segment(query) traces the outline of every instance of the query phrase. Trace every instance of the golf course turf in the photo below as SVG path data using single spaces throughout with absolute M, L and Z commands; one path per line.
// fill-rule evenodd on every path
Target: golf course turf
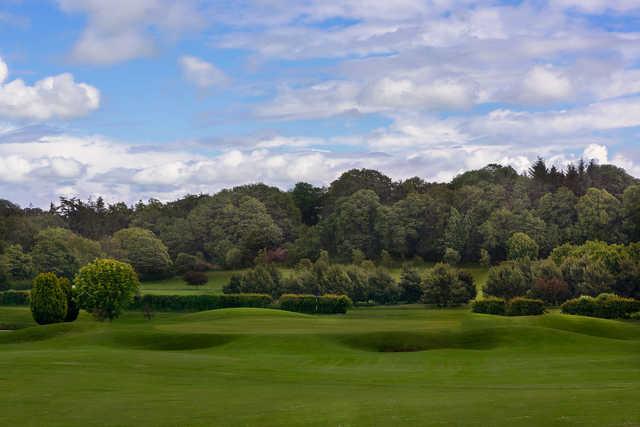
M 0 418 L 9 425 L 87 426 L 98 425 L 175 426 L 200 425 L 460 425 L 555 426 L 569 425 L 618 426 L 640 424 L 640 323 L 566 316 L 555 312 L 542 316 L 513 318 L 473 314 L 465 308 L 438 310 L 415 306 L 356 308 L 346 315 L 314 316 L 264 309 L 228 309 L 186 314 L 160 313 L 146 321 L 140 312 L 129 312 L 113 323 L 98 323 L 83 312 L 76 323 L 34 326 L 28 308 L 0 307 L 0 327 L 19 329 L 0 333 Z

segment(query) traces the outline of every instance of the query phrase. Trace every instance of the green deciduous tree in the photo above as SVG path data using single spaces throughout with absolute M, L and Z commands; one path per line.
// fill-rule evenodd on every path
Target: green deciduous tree
M 74 281 L 75 288 L 77 292 L 77 299 L 79 307 L 91 313 L 97 320 L 112 320 L 118 317 L 122 312 L 132 301 L 139 288 L 139 282 L 137 274 L 131 265 L 123 262 L 111 259 L 98 259 L 81 268 Z
M 518 260 L 527 258 L 530 260 L 534 260 L 538 258 L 539 248 L 538 244 L 530 237 L 526 233 L 518 232 L 512 235 L 507 242 L 507 258 L 510 260 Z
M 151 231 L 136 227 L 132 227 L 116 232 L 107 244 L 105 249 L 108 254 L 114 258 L 127 263 L 131 264 L 138 274 L 140 278 L 144 280 L 168 277 L 172 275 L 172 262 L 165 244 Z
M 467 302 L 475 297 L 476 293 L 474 284 L 471 276 L 447 264 L 440 263 L 435 266 L 425 274 L 422 284 L 423 292 L 422 299 L 424 303 L 444 307 L 467 303 Z
M 402 296 L 401 299 L 409 303 L 415 303 L 419 301 L 422 295 L 421 279 L 418 270 L 412 267 L 405 265 L 402 271 L 399 283 L 399 286 L 402 292 Z
M 622 204 L 617 198 L 606 191 L 594 188 L 590 188 L 585 195 L 580 198 L 577 205 L 578 225 L 583 240 L 599 240 L 612 243 L 622 241 Z

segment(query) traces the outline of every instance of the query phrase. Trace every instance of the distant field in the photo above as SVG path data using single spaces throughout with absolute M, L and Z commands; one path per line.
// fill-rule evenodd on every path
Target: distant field
M 206 285 L 197 287 L 189 285 L 179 276 L 164 280 L 159 281 L 143 282 L 141 286 L 141 291 L 143 294 L 184 295 L 209 293 L 213 294 L 222 293 L 222 287 L 227 283 L 233 274 L 242 272 L 243 270 L 216 271 L 208 272 L 209 281 Z M 479 291 L 486 281 L 487 269 L 476 265 L 464 265 L 460 267 L 472 272 L 470 273 L 475 277 Z M 397 280 L 399 280 L 402 269 L 398 267 L 390 269 L 391 275 Z M 426 263 L 418 268 L 422 273 L 434 265 L 431 263 Z M 280 269 L 286 276 L 292 269 Z
M 76 323 L 34 327 L 27 308 L 0 308 L 0 324 L 26 328 L 0 334 L 0 414 L 8 425 L 41 425 L 54 426 L 134 425 L 138 426 L 325 425 L 361 426 L 380 425 L 629 426 L 640 425 L 640 324 L 551 314 L 536 317 L 510 318 L 471 314 L 467 309 L 431 310 L 418 306 L 357 308 L 343 316 L 312 316 L 265 309 L 229 309 L 187 314 L 159 314 L 150 322 L 134 311 L 111 323 L 97 323 L 83 313 Z

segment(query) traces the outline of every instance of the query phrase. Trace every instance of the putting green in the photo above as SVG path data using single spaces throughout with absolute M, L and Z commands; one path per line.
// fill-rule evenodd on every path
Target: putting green
M 97 323 L 83 313 L 76 323 L 33 327 L 28 309 L 0 307 L 0 325 L 21 329 L 0 333 L 0 415 L 11 425 L 87 426 L 96 425 L 208 426 L 215 425 L 532 425 L 640 425 L 640 323 L 573 317 L 554 313 L 536 317 L 510 318 L 471 314 L 466 309 L 428 310 L 420 306 L 358 308 L 343 316 L 312 316 L 267 309 L 229 309 L 187 314 L 158 314 L 151 322 L 132 312 L 112 323 Z

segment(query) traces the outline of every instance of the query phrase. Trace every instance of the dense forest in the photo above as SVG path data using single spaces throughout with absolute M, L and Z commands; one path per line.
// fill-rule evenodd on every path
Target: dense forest
M 579 244 L 590 241 L 625 244 L 640 240 L 640 182 L 618 167 L 584 162 L 569 165 L 564 169 L 549 167 L 539 158 L 526 174 L 519 174 L 513 168 L 494 164 L 461 174 L 448 183 L 429 183 L 417 177 L 397 182 L 376 170 L 349 170 L 324 189 L 302 182 L 288 192 L 262 184 L 247 185 L 221 191 L 213 195 L 192 195 L 167 203 L 151 200 L 130 206 L 124 203 L 107 204 L 100 198 L 86 202 L 75 198 L 62 198 L 48 209 L 22 208 L 9 201 L 0 200 L 0 282 L 27 280 L 46 270 L 71 279 L 81 266 L 98 257 L 105 256 L 130 262 L 143 280 L 167 277 L 186 270 L 219 268 L 232 269 L 252 266 L 259 253 L 268 261 L 294 265 L 303 259 L 316 260 L 324 250 L 333 262 L 353 262 L 354 258 L 385 262 L 398 262 L 411 260 L 498 263 L 509 258 L 509 240 L 516 236 L 533 241 L 541 258 L 549 256 L 553 249 L 566 243 Z

